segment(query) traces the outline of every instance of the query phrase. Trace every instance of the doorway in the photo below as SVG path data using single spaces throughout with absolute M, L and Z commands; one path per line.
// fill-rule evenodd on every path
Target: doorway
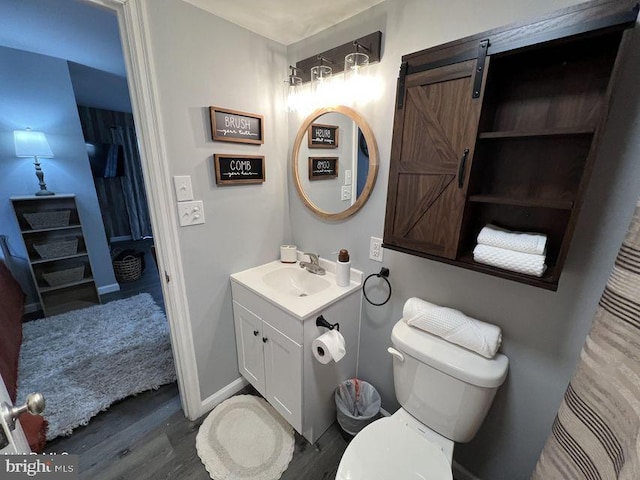
M 177 316 L 180 320 L 172 323 L 171 318 L 176 318 L 175 312 L 186 311 L 186 301 L 184 297 L 184 287 L 181 280 L 181 267 L 177 253 L 175 225 L 175 219 L 170 218 L 170 210 L 165 207 L 158 206 L 158 192 L 166 188 L 158 182 L 157 174 L 150 177 L 145 179 L 145 184 L 152 184 L 151 197 L 155 196 L 156 200 L 150 210 L 155 210 L 155 218 L 153 222 L 154 229 L 160 233 L 153 241 L 159 245 L 159 269 L 162 273 L 163 284 L 160 290 L 169 305 L 168 312 L 173 349 L 180 388 L 180 397 L 185 413 L 194 417 L 198 416 L 201 405 L 195 368 L 187 368 L 194 365 L 192 340 L 188 320 L 188 315 Z M 125 7 L 120 1 L 106 2 L 99 1 L 92 3 L 104 6 L 108 2 L 112 8 L 120 9 L 120 22 L 122 25 L 122 17 Z M 149 152 L 149 144 L 159 143 L 157 139 L 138 138 L 139 143 L 147 145 L 140 150 Z M 148 163 L 142 169 L 146 175 L 149 171 L 153 171 Z M 155 268 L 154 261 L 149 258 L 147 268 Z M 135 4 L 131 9 L 141 8 L 139 2 Z M 185 376 L 180 375 L 185 370 L 189 370 Z M 160 167 L 159 174 L 164 173 Z M 148 124 L 148 119 L 142 122 Z M 164 245 L 164 238 L 168 239 Z

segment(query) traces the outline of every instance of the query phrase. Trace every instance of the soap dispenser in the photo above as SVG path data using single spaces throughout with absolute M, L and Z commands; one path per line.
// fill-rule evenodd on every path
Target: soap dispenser
M 346 249 L 342 249 L 339 251 L 338 260 L 336 266 L 336 284 L 341 287 L 345 287 L 350 285 L 350 268 L 351 264 L 350 260 L 349 253 Z

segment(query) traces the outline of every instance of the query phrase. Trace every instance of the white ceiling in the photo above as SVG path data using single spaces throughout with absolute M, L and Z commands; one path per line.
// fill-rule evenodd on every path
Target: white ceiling
M 383 0 L 231 0 L 183 0 L 189 3 L 247 29 L 285 45 L 289 45 L 308 37 L 357 14 L 383 1 Z
M 0 46 L 4 46 L 68 60 L 122 77 L 126 76 L 124 60 L 121 48 L 117 19 L 114 12 L 77 0 L 0 0 Z
M 115 13 L 80 0 L 0 0 L 0 45 L 64 59 L 122 77 L 126 75 L 119 35 L 118 25 Z M 289 45 L 321 31 L 384 0 L 183 0 L 240 26 L 285 45 Z

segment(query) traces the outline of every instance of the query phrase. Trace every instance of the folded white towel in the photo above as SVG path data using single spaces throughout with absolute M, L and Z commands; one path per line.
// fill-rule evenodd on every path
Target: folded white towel
M 545 259 L 545 255 L 539 255 L 519 252 L 486 245 L 478 244 L 473 251 L 473 259 L 477 262 L 520 273 L 541 277 L 546 270 Z
M 546 250 L 547 236 L 543 234 L 514 232 L 492 225 L 486 225 L 480 232 L 477 238 L 477 243 L 525 253 L 544 255 Z
M 403 309 L 403 318 L 407 324 L 438 336 L 448 341 L 478 353 L 486 358 L 493 358 L 500 346 L 502 339 L 500 327 L 468 317 L 463 313 L 457 310 L 436 305 L 415 297 L 407 300 Z

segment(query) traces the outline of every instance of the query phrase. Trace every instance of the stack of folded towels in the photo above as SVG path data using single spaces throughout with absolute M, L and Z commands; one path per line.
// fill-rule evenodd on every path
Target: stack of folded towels
M 501 329 L 497 326 L 474 319 L 457 310 L 446 307 L 442 307 L 414 297 L 407 300 L 403 308 L 403 319 L 408 325 L 438 336 L 451 343 L 456 344 L 490 359 L 495 356 L 502 342 Z
M 477 262 L 520 273 L 541 277 L 546 269 L 546 254 L 547 236 L 542 234 L 513 232 L 491 225 L 487 225 L 480 232 L 477 239 L 477 245 L 473 252 L 473 258 Z

